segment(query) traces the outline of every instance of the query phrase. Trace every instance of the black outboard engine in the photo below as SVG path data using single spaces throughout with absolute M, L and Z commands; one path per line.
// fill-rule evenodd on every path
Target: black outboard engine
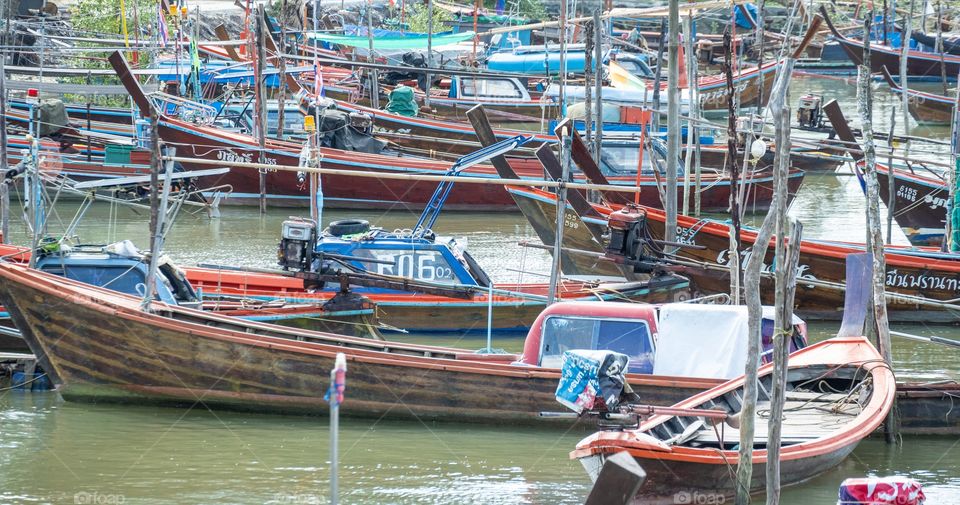
M 800 128 L 809 129 L 819 129 L 823 127 L 823 117 L 822 104 L 823 98 L 821 95 L 809 94 L 804 94 L 800 99 L 797 111 L 797 118 Z
M 291 270 L 306 271 L 310 269 L 314 257 L 317 240 L 317 225 L 312 221 L 292 217 L 282 223 L 281 240 L 278 247 L 278 264 L 285 270 Z
M 644 232 L 646 224 L 646 212 L 638 207 L 632 205 L 628 205 L 617 212 L 611 213 L 608 219 L 609 241 L 605 248 L 607 256 L 623 260 L 623 262 L 634 267 L 634 271 L 638 273 L 653 273 L 660 265 L 644 254 L 645 246 L 649 243 Z

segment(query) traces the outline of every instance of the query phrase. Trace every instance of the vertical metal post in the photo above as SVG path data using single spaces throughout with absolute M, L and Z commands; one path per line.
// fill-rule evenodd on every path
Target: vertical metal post
M 592 96 L 591 79 L 593 63 L 594 31 L 591 25 L 592 21 L 584 23 L 584 113 L 584 127 L 585 131 L 584 140 L 591 150 L 593 150 L 593 117 Z M 595 160 L 599 163 L 599 157 L 596 152 L 591 152 Z
M 560 269 L 562 254 L 562 245 L 567 201 L 566 197 L 567 193 L 566 183 L 569 179 L 571 167 L 571 155 L 572 133 L 563 129 L 561 140 L 561 147 L 562 179 L 557 189 L 556 211 L 557 215 L 555 240 L 547 303 L 551 304 L 555 302 L 557 297 L 557 286 L 561 274 Z
M 494 283 L 490 279 L 488 287 L 488 298 L 487 331 L 487 340 L 486 353 L 492 353 L 492 335 L 493 313 L 493 295 Z
M 559 91 L 559 118 L 565 117 L 566 112 L 566 73 L 567 69 L 566 62 L 566 38 L 567 8 L 567 0 L 560 0 L 560 9 L 558 31 L 560 48 L 559 59 L 559 82 L 560 86 Z
M 337 505 L 339 485 L 338 475 L 339 453 L 338 449 L 339 443 L 339 414 L 340 404 L 343 399 L 343 392 L 345 388 L 346 359 L 344 353 L 337 353 L 334 367 L 330 373 L 330 389 L 328 393 L 328 399 L 330 406 L 330 494 L 330 505 Z
M 266 104 L 263 69 L 266 61 L 263 5 L 258 5 L 256 10 L 255 29 L 256 49 L 255 84 L 255 95 L 257 103 L 257 130 L 259 145 L 259 152 L 258 161 L 261 165 L 265 164 L 265 140 L 267 132 Z M 266 213 L 266 173 L 263 168 L 258 168 L 259 174 L 259 210 L 261 215 Z
M 30 108 L 29 162 L 26 172 L 29 176 L 29 184 L 25 184 L 24 190 L 29 194 L 29 214 L 32 230 L 31 252 L 35 252 L 38 248 L 42 237 L 42 229 L 43 215 L 41 205 L 41 189 L 38 156 L 39 144 L 39 119 L 37 115 L 38 104 L 31 103 Z M 31 269 L 35 267 L 37 254 L 31 254 L 29 265 Z
M 428 19 L 427 50 L 427 64 L 428 68 L 432 69 L 434 64 L 433 60 L 432 45 L 432 38 L 434 29 L 433 20 L 434 22 L 433 9 L 433 0 L 426 0 L 427 2 Z M 424 104 L 426 108 L 431 108 L 430 96 L 430 92 L 432 85 L 432 74 L 428 72 L 425 79 L 426 81 L 425 88 L 423 91 L 425 95 Z
M 679 49 L 678 45 L 679 31 L 679 0 L 670 0 L 669 5 L 668 26 L 668 74 L 667 99 L 668 103 L 667 148 L 666 200 L 665 204 L 666 218 L 665 241 L 674 242 L 676 238 L 677 216 L 677 180 L 680 132 L 679 117 Z
M 376 69 L 370 69 L 368 75 L 371 107 L 375 109 L 379 109 L 379 92 L 378 73 Z M 374 54 L 374 44 L 372 16 L 373 12 L 373 7 L 372 0 L 368 0 L 367 5 L 367 19 L 368 41 L 368 60 L 371 64 L 375 61 Z

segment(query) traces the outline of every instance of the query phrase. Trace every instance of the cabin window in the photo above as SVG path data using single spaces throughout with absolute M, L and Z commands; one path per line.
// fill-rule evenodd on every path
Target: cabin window
M 628 372 L 650 374 L 653 370 L 654 348 L 652 338 L 646 321 L 638 320 L 606 320 L 578 317 L 549 316 L 544 322 L 541 338 L 541 367 L 560 368 L 562 355 L 565 351 L 577 349 L 590 350 L 610 350 L 627 355 L 630 359 L 628 367 Z
M 378 260 L 377 263 L 360 264 L 362 268 L 383 275 L 390 275 L 404 277 L 416 280 L 445 284 L 454 284 L 459 282 L 454 269 L 440 251 L 421 249 L 414 250 L 408 249 L 357 249 L 352 254 L 358 257 L 366 257 Z
M 520 100 L 523 96 L 515 81 L 507 79 L 485 79 L 463 78 L 461 80 L 462 91 L 461 96 L 467 97 L 515 98 Z

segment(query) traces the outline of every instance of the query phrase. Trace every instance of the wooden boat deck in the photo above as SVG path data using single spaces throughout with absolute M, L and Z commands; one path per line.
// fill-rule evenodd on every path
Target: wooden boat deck
M 818 439 L 830 435 L 839 427 L 856 417 L 861 412 L 861 406 L 852 399 L 846 399 L 846 395 L 842 394 L 819 395 L 808 393 L 790 393 L 785 403 L 781 437 L 784 445 L 800 443 Z M 740 444 L 740 433 L 737 429 L 724 424 L 715 426 L 705 426 L 697 431 L 695 437 L 691 439 L 690 444 L 696 446 L 719 446 L 721 436 L 725 447 Z M 770 404 L 770 401 L 757 403 L 757 416 L 755 422 L 755 444 L 766 446 Z

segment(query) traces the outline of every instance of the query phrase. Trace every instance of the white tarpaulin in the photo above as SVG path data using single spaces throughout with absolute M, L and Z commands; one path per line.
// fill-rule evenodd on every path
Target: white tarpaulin
M 746 358 L 748 327 L 747 306 L 702 305 L 677 303 L 664 305 L 659 312 L 658 337 L 654 370 L 655 375 L 728 379 L 743 375 Z

